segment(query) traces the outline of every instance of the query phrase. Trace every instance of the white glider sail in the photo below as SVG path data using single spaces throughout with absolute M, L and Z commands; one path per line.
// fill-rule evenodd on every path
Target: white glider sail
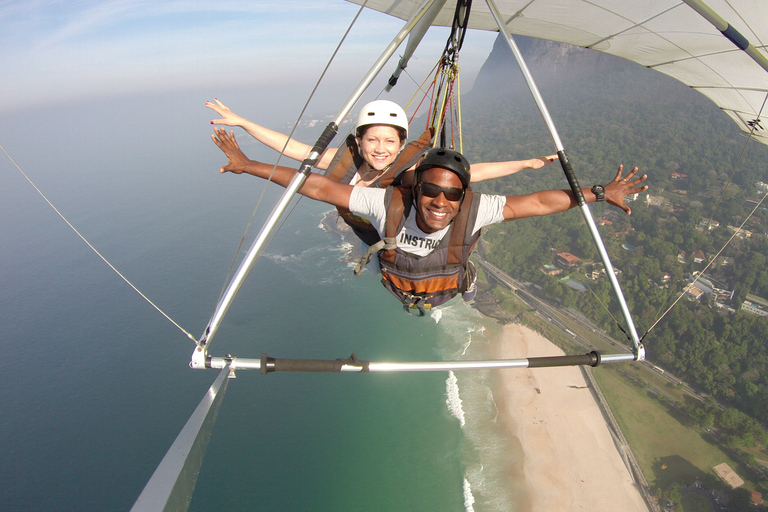
M 571 44 L 619 56 L 663 73 L 701 92 L 726 112 L 744 132 L 754 132 L 752 137 L 768 145 L 768 123 L 759 120 L 768 92 L 768 3 L 764 0 L 712 0 L 705 3 L 695 0 L 496 0 L 495 3 L 510 34 L 535 37 Z M 402 19 L 408 19 L 421 3 L 415 0 L 348 0 Z M 498 27 L 485 2 L 473 2 L 468 28 L 498 31 Z M 447 2 L 432 24 L 451 27 L 455 2 Z

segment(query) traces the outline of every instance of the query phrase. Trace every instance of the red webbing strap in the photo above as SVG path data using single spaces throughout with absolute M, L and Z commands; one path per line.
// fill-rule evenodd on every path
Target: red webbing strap
M 354 175 L 367 166 L 358 152 L 354 135 L 349 135 L 338 149 L 336 154 L 323 175 L 336 182 L 349 183 Z M 409 143 L 398 156 L 392 166 L 377 180 L 381 188 L 385 188 L 391 184 L 397 176 L 416 165 L 423 154 L 430 147 L 432 140 L 432 129 L 427 129 L 419 138 Z

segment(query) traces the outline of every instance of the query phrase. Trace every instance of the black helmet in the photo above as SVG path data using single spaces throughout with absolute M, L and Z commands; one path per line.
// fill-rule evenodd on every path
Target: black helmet
M 458 176 L 462 182 L 464 189 L 468 188 L 470 181 L 470 164 L 463 155 L 456 151 L 444 148 L 432 148 L 426 152 L 421 162 L 415 170 L 417 182 L 421 173 L 429 169 L 438 167 L 446 169 L 452 172 Z

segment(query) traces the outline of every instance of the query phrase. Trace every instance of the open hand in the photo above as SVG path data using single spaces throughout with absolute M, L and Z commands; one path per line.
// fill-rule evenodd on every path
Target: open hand
M 213 110 L 222 117 L 219 119 L 211 120 L 211 124 L 216 125 L 241 126 L 245 120 L 240 116 L 234 113 L 225 105 L 217 99 L 215 97 L 214 102 L 206 101 L 205 106 Z
M 556 154 L 554 155 L 544 156 L 537 158 L 532 159 L 530 162 L 530 168 L 535 170 L 543 167 L 552 163 L 559 158 Z
M 221 128 L 215 128 L 211 137 L 213 141 L 224 153 L 228 159 L 228 163 L 220 168 L 220 173 L 231 172 L 238 174 L 244 172 L 246 166 L 250 161 L 239 147 L 233 132 L 227 133 L 225 129 Z
M 623 165 L 620 165 L 615 178 L 609 183 L 605 185 L 605 198 L 608 203 L 624 210 L 627 214 L 631 214 L 631 209 L 626 205 L 625 200 L 626 196 L 644 191 L 648 189 L 648 185 L 641 185 L 647 178 L 646 173 L 636 179 L 635 176 L 639 170 L 637 166 L 625 176 L 622 176 L 623 172 Z

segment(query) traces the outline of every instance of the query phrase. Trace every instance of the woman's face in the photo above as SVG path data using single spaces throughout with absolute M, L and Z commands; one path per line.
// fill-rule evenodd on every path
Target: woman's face
M 397 128 L 386 125 L 374 125 L 367 128 L 359 139 L 359 147 L 362 158 L 370 165 L 372 169 L 379 171 L 383 170 L 395 161 L 401 147 L 401 142 Z

